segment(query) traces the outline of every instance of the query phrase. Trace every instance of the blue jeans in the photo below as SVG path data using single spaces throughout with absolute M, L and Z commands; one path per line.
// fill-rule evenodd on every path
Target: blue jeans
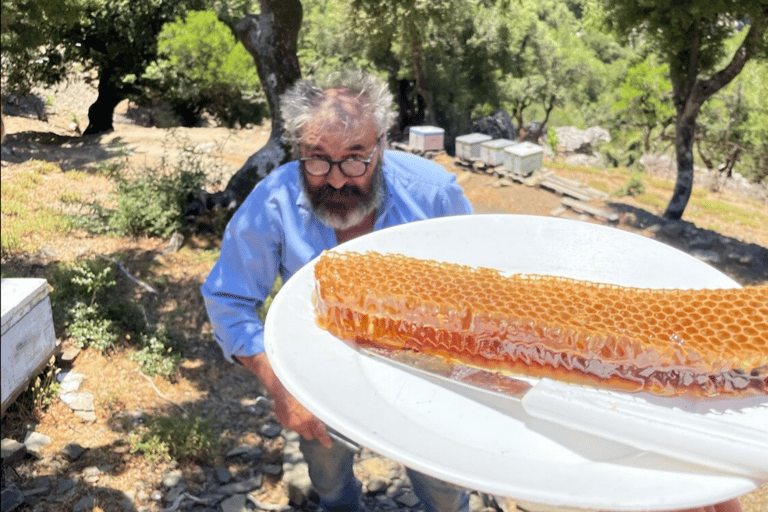
M 331 448 L 326 448 L 316 441 L 307 441 L 301 437 L 300 448 L 308 465 L 310 478 L 314 487 L 320 498 L 320 504 L 325 512 L 359 512 L 361 508 L 360 499 L 361 495 L 360 486 L 353 473 L 353 453 L 336 442 Z M 405 468 L 415 493 L 423 504 L 426 512 L 468 512 L 468 495 L 456 486 L 439 480 L 410 469 Z

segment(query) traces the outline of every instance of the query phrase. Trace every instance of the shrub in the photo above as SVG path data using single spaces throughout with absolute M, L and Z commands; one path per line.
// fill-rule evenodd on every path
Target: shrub
M 214 456 L 218 446 L 213 434 L 213 430 L 208 422 L 200 416 L 186 417 L 150 418 L 140 431 L 132 434 L 130 438 L 131 452 L 141 454 L 151 462 L 173 459 L 181 461 L 186 460 L 194 460 L 204 462 L 210 462 Z
M 161 328 L 157 332 L 142 334 L 139 337 L 138 345 L 143 348 L 128 357 L 140 365 L 142 372 L 148 375 L 160 375 L 165 378 L 169 378 L 176 373 L 179 364 L 181 360 L 179 343 L 174 340 L 165 330 Z
M 184 224 L 184 213 L 188 202 L 206 186 L 206 173 L 198 161 L 194 161 L 194 156 L 184 154 L 172 170 L 164 173 L 162 169 L 147 169 L 131 180 L 124 177 L 118 178 L 118 205 L 109 222 L 117 231 L 133 235 L 146 234 L 152 236 L 168 237 L 181 228 Z
M 195 126 L 204 112 L 208 112 L 229 127 L 251 123 L 259 124 L 267 112 L 260 83 L 252 58 L 226 25 L 218 20 L 213 11 L 192 11 L 184 18 L 165 25 L 158 37 L 158 60 L 146 68 L 144 78 L 152 82 L 156 100 L 167 102 L 182 119 L 185 126 Z

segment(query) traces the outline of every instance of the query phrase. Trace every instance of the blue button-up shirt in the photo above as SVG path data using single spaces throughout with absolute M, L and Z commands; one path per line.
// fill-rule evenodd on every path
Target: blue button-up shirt
M 334 230 L 320 222 L 313 212 L 309 200 L 303 192 L 298 162 L 294 161 L 280 167 L 259 182 L 234 215 L 227 227 L 223 238 L 220 256 L 202 287 L 203 295 L 215 337 L 229 361 L 234 356 L 250 356 L 264 351 L 263 327 L 257 312 L 269 294 L 278 274 L 285 281 L 304 265 L 324 251 L 338 244 Z M 384 199 L 377 213 L 374 230 L 429 218 L 472 213 L 471 206 L 452 175 L 433 162 L 407 153 L 386 150 L 383 168 L 386 191 Z

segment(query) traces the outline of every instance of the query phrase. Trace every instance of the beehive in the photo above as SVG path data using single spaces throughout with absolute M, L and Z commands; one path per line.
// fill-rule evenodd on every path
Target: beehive
M 629 288 L 548 276 L 502 276 L 497 270 L 371 253 L 325 253 L 315 267 L 315 303 L 318 325 L 341 339 L 385 348 L 414 350 L 486 369 L 549 377 L 631 391 L 643 390 L 663 395 L 686 394 L 699 395 L 768 393 L 768 286 L 713 290 L 673 290 Z
M 47 364 L 57 345 L 54 329 L 47 281 L 43 279 L 23 278 L 2 278 L 2 372 L 1 376 L 2 413 L 26 387 L 29 380 L 33 377 Z
M 495 139 L 481 143 L 481 160 L 488 165 L 495 167 L 503 164 L 503 149 L 516 143 L 515 142 L 507 139 Z
M 524 176 L 528 176 L 536 170 L 542 167 L 543 161 L 543 147 L 539 145 L 529 142 L 523 142 L 511 146 L 505 147 L 503 151 L 503 157 L 504 167 L 511 172 Z
M 409 130 L 409 146 L 417 150 L 426 151 L 443 150 L 444 146 L 444 129 L 434 126 L 412 126 Z
M 472 133 L 457 137 L 455 140 L 455 152 L 457 157 L 472 161 L 481 159 L 481 143 L 492 140 L 492 137 L 484 134 L 476 133 Z

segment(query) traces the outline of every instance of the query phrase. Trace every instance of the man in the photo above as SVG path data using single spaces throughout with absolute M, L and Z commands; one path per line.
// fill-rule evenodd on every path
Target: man
M 359 509 L 359 487 L 352 472 L 352 455 L 346 448 L 332 441 L 323 423 L 295 400 L 276 378 L 264 353 L 263 328 L 256 313 L 269 293 L 277 274 L 285 281 L 308 261 L 338 244 L 377 229 L 428 218 L 471 213 L 471 207 L 452 176 L 433 163 L 411 155 L 385 150 L 387 130 L 393 120 L 392 97 L 385 84 L 368 75 L 354 73 L 333 77 L 324 88 L 302 79 L 282 98 L 281 107 L 285 118 L 286 138 L 292 142 L 300 159 L 278 168 L 257 185 L 230 221 L 223 239 L 220 257 L 203 286 L 203 294 L 216 338 L 228 360 L 236 359 L 256 375 L 274 400 L 276 416 L 281 425 L 302 435 L 301 448 L 323 508 L 329 512 L 353 512 Z M 411 470 L 407 471 L 426 512 L 451 512 L 468 510 L 466 494 L 451 485 Z M 692 509 L 684 512 L 741 512 L 736 499 L 718 505 Z
M 323 423 L 294 399 L 276 377 L 264 352 L 263 327 L 255 313 L 268 295 L 278 274 L 284 281 L 311 259 L 343 242 L 378 229 L 427 218 L 471 213 L 471 206 L 452 175 L 430 161 L 406 153 L 386 151 L 386 132 L 394 119 L 392 96 L 385 84 L 374 77 L 356 72 L 335 76 L 323 87 L 302 79 L 280 99 L 287 138 L 300 158 L 275 170 L 255 187 L 228 224 L 219 258 L 203 286 L 203 293 L 215 336 L 228 360 L 236 359 L 257 376 L 275 402 L 275 414 L 281 425 L 302 435 L 301 448 L 323 508 L 329 512 L 352 512 L 359 509 L 359 485 L 352 472 L 352 453 L 332 441 Z M 414 489 L 428 512 L 453 512 L 467 509 L 467 495 L 456 487 L 408 469 Z

